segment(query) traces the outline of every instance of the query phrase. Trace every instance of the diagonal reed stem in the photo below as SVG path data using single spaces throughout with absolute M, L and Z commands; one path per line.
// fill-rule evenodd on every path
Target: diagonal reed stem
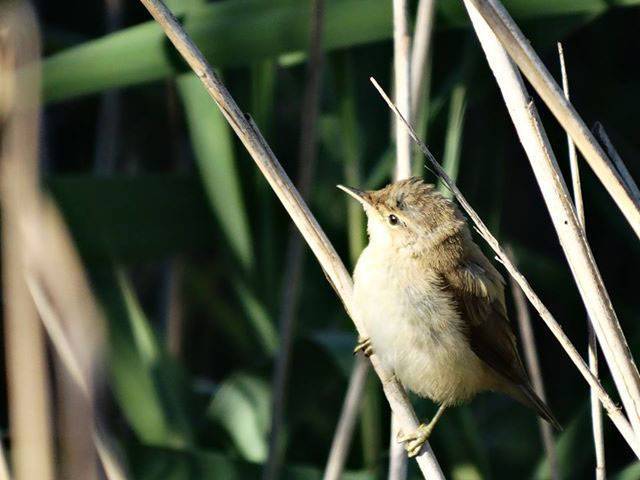
M 329 282 L 341 299 L 346 310 L 353 320 L 360 335 L 366 337 L 366 330 L 356 315 L 351 315 L 352 280 L 337 253 L 271 150 L 253 121 L 241 111 L 224 85 L 214 73 L 207 61 L 176 19 L 160 0 L 140 0 L 163 29 L 170 40 L 201 81 L 271 186 L 323 268 Z M 404 430 L 410 431 L 418 427 L 417 418 L 403 388 L 391 373 L 382 366 L 375 354 L 369 358 L 382 383 L 384 391 L 393 411 L 399 416 Z M 445 478 L 431 449 L 426 446 L 416 459 L 423 475 L 431 479 Z

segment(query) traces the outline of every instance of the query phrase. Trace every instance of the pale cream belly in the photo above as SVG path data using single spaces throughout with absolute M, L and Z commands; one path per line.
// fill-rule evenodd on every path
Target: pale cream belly
M 454 404 L 466 401 L 492 384 L 493 373 L 472 351 L 462 330 L 462 322 L 449 297 L 438 285 L 435 277 L 426 282 L 421 282 L 419 287 L 409 279 L 401 279 L 396 275 L 387 275 L 383 269 L 367 270 L 370 274 L 365 277 L 359 273 L 357 268 L 355 273 L 354 304 L 356 311 L 365 325 L 374 350 L 387 368 L 391 369 L 402 384 L 415 393 L 439 403 Z M 376 296 L 371 296 L 372 291 L 378 292 Z

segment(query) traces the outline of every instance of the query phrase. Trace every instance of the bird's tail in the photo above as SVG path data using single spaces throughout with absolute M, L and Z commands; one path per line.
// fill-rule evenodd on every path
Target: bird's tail
M 526 406 L 536 411 L 538 415 L 554 427 L 557 431 L 563 431 L 561 426 L 549 408 L 542 399 L 540 399 L 529 384 L 518 385 L 517 393 L 514 396 L 517 400 Z

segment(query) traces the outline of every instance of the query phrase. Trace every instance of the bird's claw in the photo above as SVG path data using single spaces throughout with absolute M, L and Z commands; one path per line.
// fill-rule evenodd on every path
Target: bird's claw
M 414 457 L 418 455 L 430 436 L 433 430 L 433 425 L 431 424 L 427 425 L 423 423 L 413 432 L 405 435 L 401 432 L 398 432 L 397 439 L 398 442 L 403 443 L 409 457 Z
M 373 349 L 370 338 L 359 338 L 357 343 L 353 351 L 354 355 L 361 351 L 366 357 L 370 357 L 373 353 Z

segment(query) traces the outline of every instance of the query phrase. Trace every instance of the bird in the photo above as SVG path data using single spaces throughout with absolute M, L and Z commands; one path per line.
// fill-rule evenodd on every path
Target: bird
M 375 353 L 386 368 L 390 370 L 404 387 L 421 397 L 430 399 L 440 406 L 429 424 L 421 423 L 415 432 L 401 433 L 397 436 L 411 457 L 418 454 L 446 409 L 469 401 L 482 391 L 494 391 L 508 395 L 534 411 L 558 430 L 560 425 L 547 405 L 534 391 L 518 352 L 516 337 L 505 306 L 504 279 L 473 240 L 466 220 L 455 203 L 419 177 L 412 177 L 388 185 L 380 190 L 364 191 L 353 187 L 337 186 L 363 205 L 367 219 L 368 244 L 360 254 L 353 273 L 353 311 L 363 324 L 369 337 L 360 339 L 353 353 L 361 351 L 368 356 Z

